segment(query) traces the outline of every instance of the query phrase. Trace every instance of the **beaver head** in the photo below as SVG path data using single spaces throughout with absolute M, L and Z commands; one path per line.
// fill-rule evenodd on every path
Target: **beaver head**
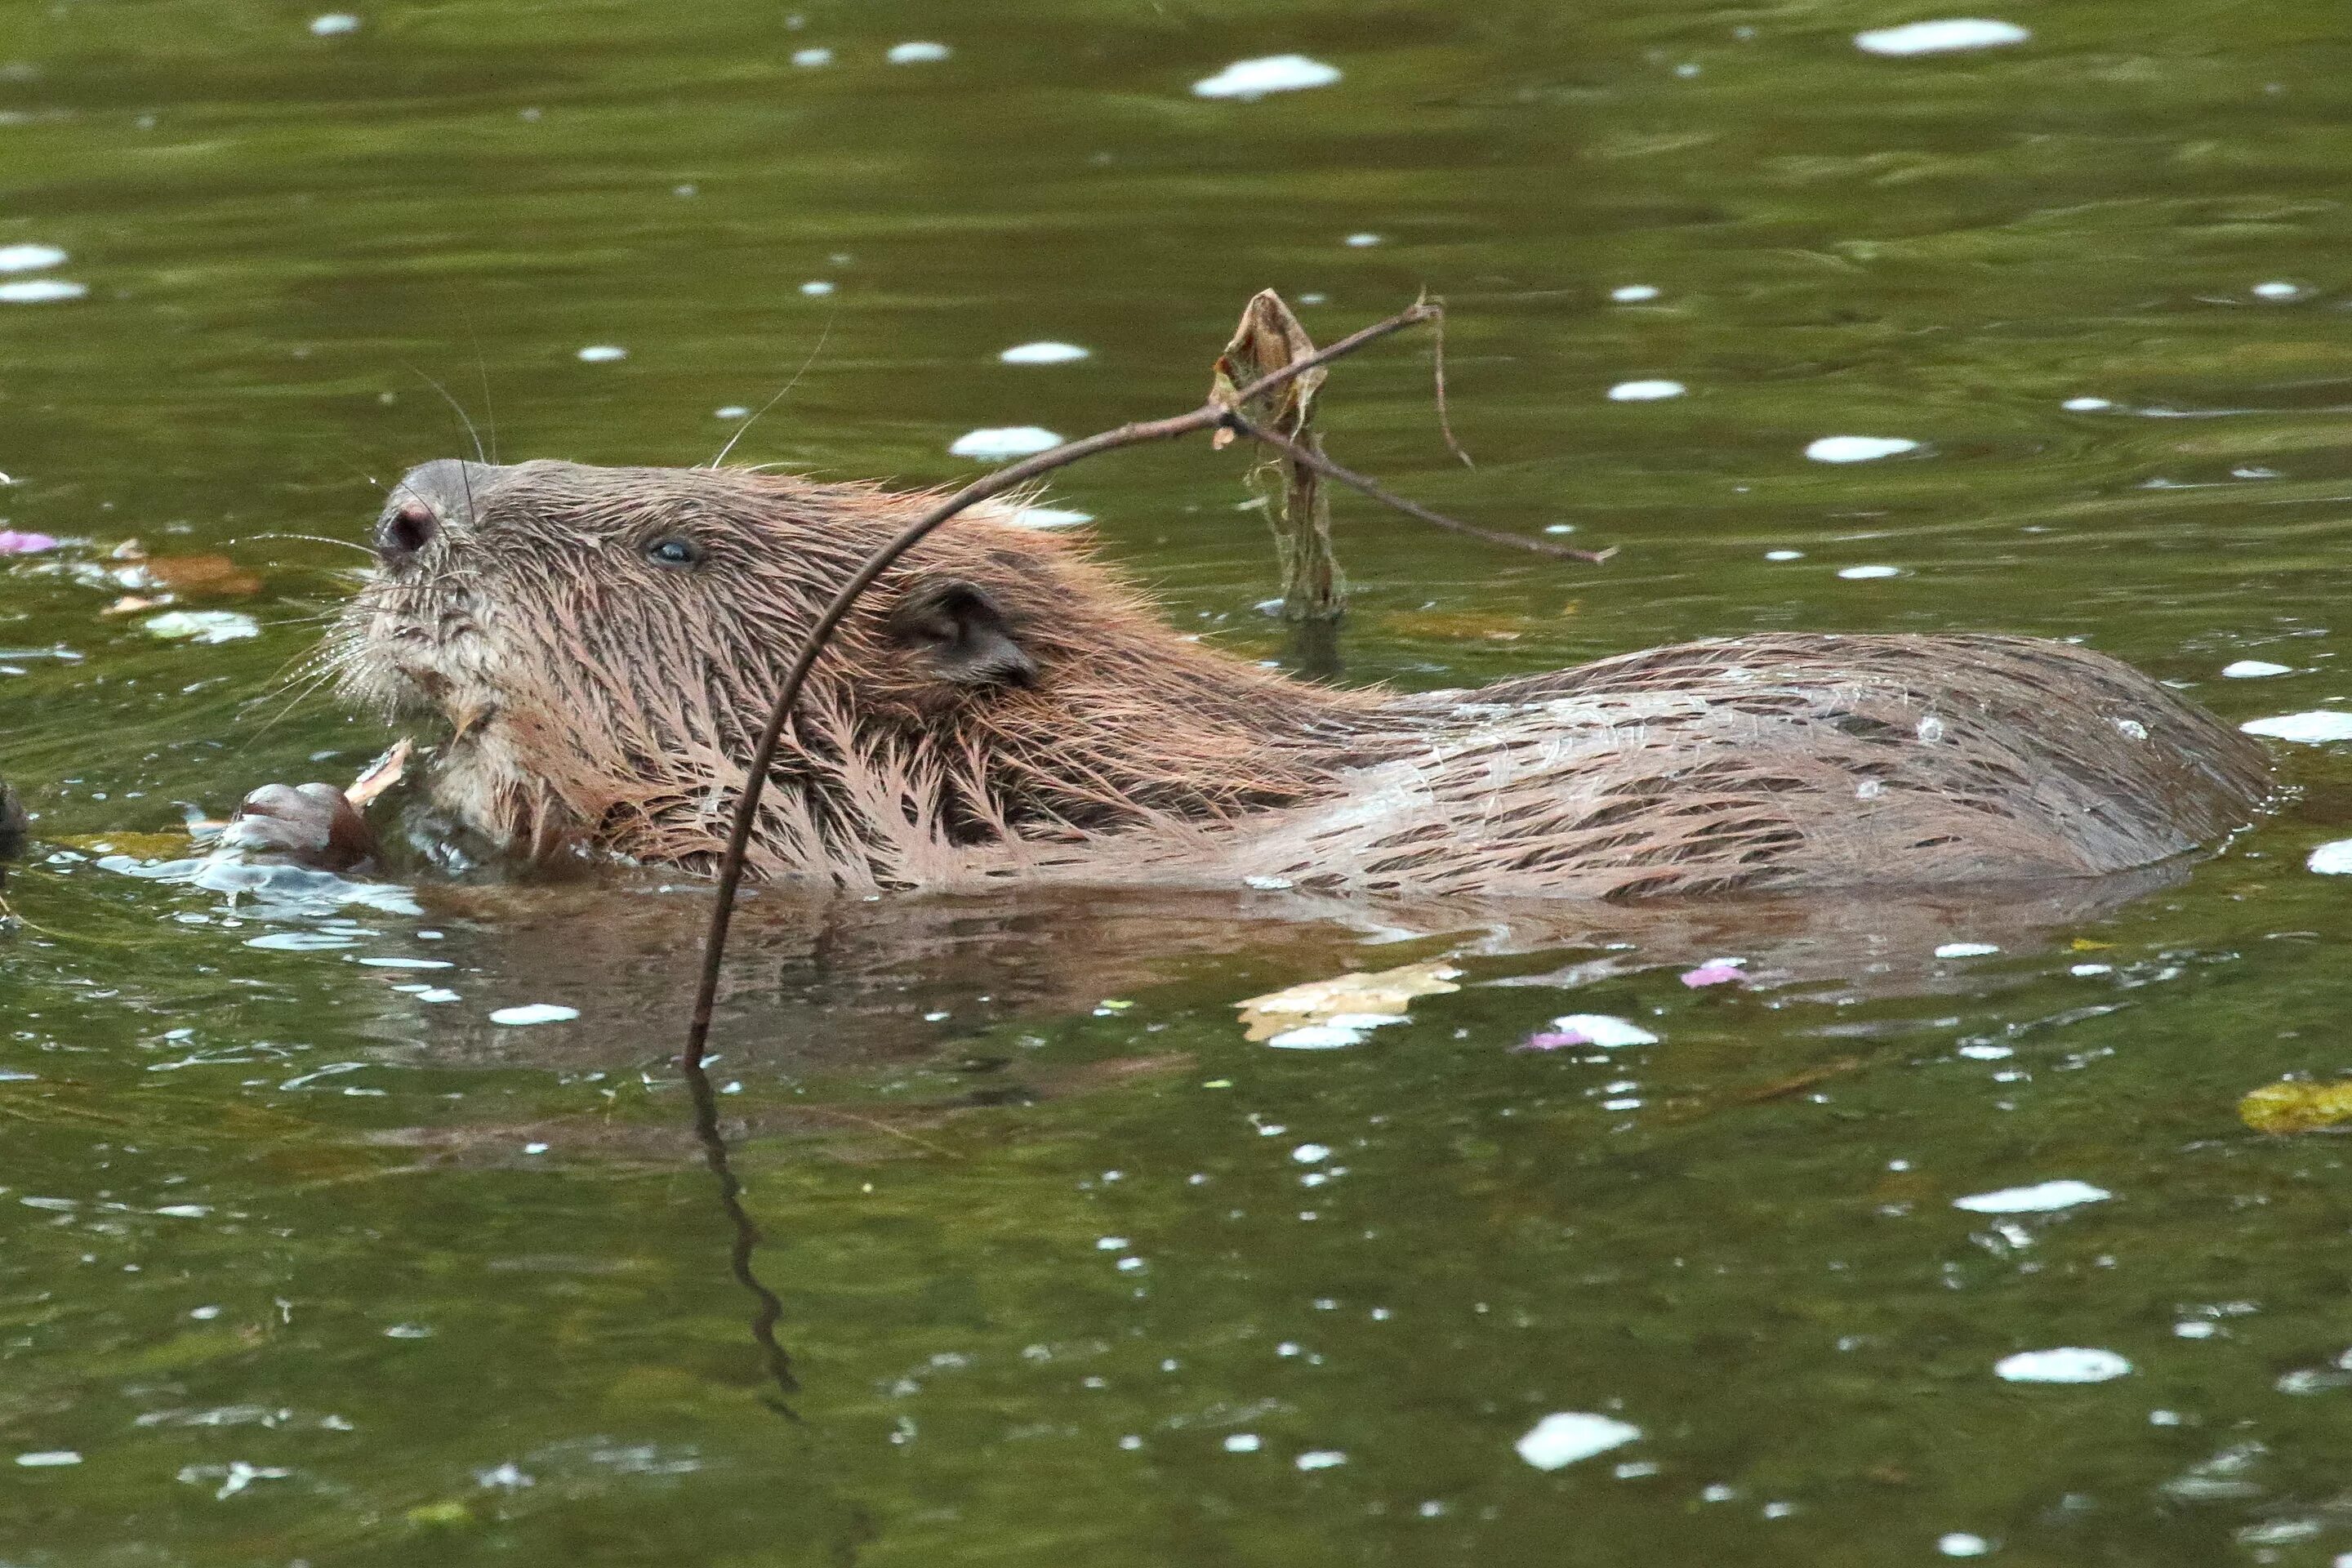
M 782 674 L 825 603 L 866 558 L 936 498 L 740 469 L 599 468 L 548 460 L 498 466 L 444 459 L 417 468 L 392 489 L 374 532 L 379 569 L 343 615 L 332 638 L 345 695 L 389 712 L 436 711 L 451 728 L 433 786 L 439 804 L 492 837 L 542 853 L 565 844 L 707 867 Z M 1343 728 L 1358 700 L 1294 684 L 1169 631 L 1131 589 L 1065 540 L 1007 525 L 999 514 L 963 517 L 910 553 L 869 593 L 819 663 L 776 771 L 755 853 L 758 873 L 820 875 L 850 886 L 930 879 L 922 860 L 968 846 L 1078 839 L 1146 820 L 1192 822 L 1308 798 L 1329 770 L 1317 762 L 1317 732 Z

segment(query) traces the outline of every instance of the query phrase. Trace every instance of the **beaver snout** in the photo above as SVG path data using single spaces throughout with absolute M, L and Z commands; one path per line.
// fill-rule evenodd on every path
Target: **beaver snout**
M 372 545 L 383 569 L 397 572 L 454 530 L 461 531 L 475 526 L 477 505 L 506 470 L 496 466 L 442 458 L 413 468 L 393 490 L 374 532 Z
M 427 547 L 440 531 L 440 521 L 430 506 L 420 500 L 410 500 L 398 506 L 383 521 L 376 532 L 374 547 L 379 559 L 387 569 L 396 569 Z

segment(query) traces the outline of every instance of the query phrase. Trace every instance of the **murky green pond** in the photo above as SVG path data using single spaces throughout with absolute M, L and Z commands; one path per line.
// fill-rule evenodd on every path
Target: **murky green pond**
M 1434 289 L 1451 300 L 1454 416 L 1479 466 L 1454 465 L 1429 417 L 1426 344 L 1405 340 L 1345 365 L 1327 393 L 1334 453 L 1475 522 L 1620 547 L 1601 569 L 1478 548 L 1341 501 L 1348 679 L 1453 686 L 1748 627 L 2002 628 L 2080 638 L 2169 679 L 2231 720 L 2352 709 L 2338 636 L 2352 406 L 2352 58 L 2335 7 L 2149 0 L 2001 5 L 2029 40 L 1927 57 L 1868 53 L 1853 34 L 1937 16 L 1905 6 L 834 1 L 548 5 L 369 1 L 350 30 L 261 0 L 0 0 L 0 526 L 63 542 L 0 562 L 0 767 L 38 815 L 0 959 L 0 1552 L 5 1563 L 1915 1563 L 1985 1552 L 2018 1564 L 2331 1563 L 2352 1552 L 2345 1143 L 2249 1131 L 2236 1102 L 2258 1085 L 2352 1068 L 2352 885 L 2305 867 L 2352 822 L 2352 756 L 2281 743 L 2282 809 L 2216 859 L 2128 885 L 1875 904 L 1503 916 L 1215 896 L 754 903 L 741 931 L 710 1085 L 722 1169 L 673 1066 L 706 895 L 646 876 L 520 885 L 430 873 L 370 906 L 264 904 L 128 873 L 184 851 L 183 805 L 217 816 L 259 782 L 349 777 L 391 737 L 292 683 L 389 478 L 470 446 L 437 381 L 507 456 L 703 461 L 797 373 L 734 458 L 929 484 L 971 471 L 949 444 L 983 426 L 1087 431 L 1192 406 L 1243 299 L 1276 285 L 1328 339 Z M 1055 492 L 1188 627 L 1278 658 L 1271 552 L 1233 457 L 1197 447 L 1129 453 L 1069 472 Z M 1298 982 L 1445 958 L 1461 982 L 1349 1049 L 1286 1051 L 1245 1039 L 1233 1004 Z M 1195 93 L 1234 61 L 1299 53 L 1340 79 L 1252 100 Z M 252 616 L 257 637 L 193 644 L 152 636 L 156 572 L 178 572 L 175 610 Z M 1570 1013 L 1633 1020 L 1656 1044 L 1516 1049 Z M 1872 461 L 1808 458 L 1832 436 L 1918 443 Z M 1091 351 L 1061 364 L 999 361 L 1039 340 Z M 1682 983 L 1716 956 L 1748 960 L 1741 983 Z M 578 1019 L 516 1027 L 490 1014 L 537 1003 Z

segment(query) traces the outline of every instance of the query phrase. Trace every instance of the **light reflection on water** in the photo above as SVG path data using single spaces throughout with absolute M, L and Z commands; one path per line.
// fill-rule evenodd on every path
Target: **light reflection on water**
M 1035 0 L 971 18 L 934 8 L 410 7 L 257 23 L 0 1 L 0 301 L 8 300 L 5 529 L 66 542 L 0 565 L 1 766 L 41 816 L 0 963 L 9 1552 L 63 1563 L 129 1548 L 176 1561 L 503 1559 L 822 1560 L 1549 1561 L 1567 1535 L 1611 1563 L 2020 1560 L 2322 1563 L 2352 1546 L 2341 1500 L 2340 1141 L 2256 1137 L 2233 1110 L 2259 1084 L 2342 1072 L 2344 847 L 2352 819 L 2335 635 L 2346 495 L 2340 47 L 2315 6 L 2211 19 L 2173 2 L 2029 16 L 2032 37 L 1939 54 L 1871 52 L 1885 14 L 1276 5 L 1223 18 Z M 512 454 L 693 463 L 807 365 L 732 455 L 840 476 L 950 480 L 966 435 L 1088 431 L 1194 405 L 1243 300 L 1276 285 L 1326 342 L 1427 287 L 1449 297 L 1452 414 L 1479 465 L 1462 469 L 1435 437 L 1420 344 L 1352 361 L 1323 394 L 1334 453 L 1459 516 L 1621 551 L 1599 570 L 1468 551 L 1340 504 L 1348 679 L 1462 686 L 1670 639 L 1762 627 L 1997 627 L 2087 638 L 2272 737 L 2290 796 L 2221 860 L 2116 885 L 1881 902 L 1605 911 L 1349 909 L 1281 889 L 823 906 L 767 895 L 748 912 L 708 1094 L 667 1066 L 703 910 L 699 890 L 627 875 L 516 888 L 482 874 L 373 892 L 192 882 L 180 804 L 216 815 L 266 779 L 346 778 L 382 747 L 378 727 L 268 693 L 344 591 L 349 552 L 266 534 L 359 535 L 391 476 L 465 439 L 418 365 Z M 1232 464 L 1191 449 L 1136 453 L 1068 472 L 1031 525 L 1096 527 L 1184 626 L 1253 658 L 1280 657 L 1268 548 Z M 1233 1004 L 1306 982 L 1445 959 L 1462 984 L 1325 1051 L 1267 1050 L 1241 1037 Z M 226 554 L 264 579 L 258 595 L 171 607 L 253 616 L 256 638 L 166 647 L 108 608 L 128 539 L 155 558 Z M 1547 1470 L 1519 1445 L 1558 1422 L 1643 1436 Z M 1995 1367 L 2037 1370 L 2131 1369 L 2104 1381 L 2011 1384 Z

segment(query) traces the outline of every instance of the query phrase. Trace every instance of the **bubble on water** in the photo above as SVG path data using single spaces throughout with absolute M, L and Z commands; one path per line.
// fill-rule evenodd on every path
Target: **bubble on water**
M 791 62 L 793 66 L 806 68 L 822 67 L 831 64 L 835 58 L 834 51 L 826 47 L 809 47 L 795 51 L 791 58 Z
M 2259 298 L 2273 300 L 2291 300 L 2301 296 L 2305 290 L 2299 286 L 2292 282 L 2279 280 L 2262 282 L 2252 287 L 2252 292 Z
M 1772 562 L 1789 562 L 1804 559 L 1804 552 L 1791 549 L 1778 549 L 1764 552 L 1764 559 Z
M 751 417 L 752 411 L 749 406 L 730 405 L 714 410 L 714 417 L 726 420 L 740 420 Z
M 1620 383 L 1611 387 L 1607 395 L 1612 401 L 1633 402 L 1667 400 L 1684 395 L 1687 388 L 1682 383 L 1664 379 L 1643 379 Z
M 1920 443 L 1911 438 L 1855 436 L 1832 436 L 1816 439 L 1808 445 L 1804 454 L 1809 459 L 1828 463 L 1849 463 L 1874 460 L 1918 449 Z
M 1262 1440 L 1256 1434 L 1231 1434 L 1223 1440 L 1223 1449 L 1230 1453 L 1255 1453 L 1262 1447 Z
M 1990 955 L 2000 952 L 2000 948 L 1996 944 L 1975 942 L 1958 942 L 1939 945 L 1934 951 L 1934 955 L 1940 959 L 1948 959 Z
M 895 65 L 940 62 L 950 58 L 953 50 L 945 44 L 929 41 L 908 41 L 894 46 L 887 52 L 886 59 Z
M 2027 28 L 2009 22 L 1979 18 L 1955 18 L 1925 21 L 1858 33 L 1853 44 L 1864 52 L 1885 57 L 1915 57 L 2015 45 L 2027 41 L 2032 36 Z
M 799 292 L 804 296 L 817 298 L 828 296 L 835 291 L 837 286 L 830 280 L 814 279 L 805 281 L 799 286 Z
M 1610 298 L 1614 301 L 1626 303 L 1643 302 L 1660 298 L 1661 291 L 1657 287 L 1645 284 L 1634 284 L 1616 287 L 1611 290 Z
M 1063 444 L 1063 438 L 1055 432 L 1034 426 L 977 428 L 957 438 L 949 448 L 952 455 L 985 459 L 1007 459 L 1033 455 Z
M 2066 399 L 2061 405 L 2064 410 L 2077 412 L 2092 412 L 2106 410 L 2116 406 L 2111 401 L 2102 397 L 2084 395 Z
M 1202 98 L 1253 100 L 1269 94 L 1329 86 L 1343 79 L 1339 68 L 1297 53 L 1247 59 L 1233 63 L 1216 74 L 1193 83 L 1192 93 Z
M 2095 1348 L 2064 1347 L 2021 1352 L 1997 1362 L 1993 1371 L 2003 1380 L 2014 1383 L 2060 1384 L 2086 1384 L 2105 1382 L 2128 1374 L 2133 1369 L 2127 1359 L 2112 1351 Z
M 2259 659 L 2240 659 L 2226 665 L 2220 673 L 2226 679 L 2261 679 L 2290 674 L 2294 672 L 2291 667 Z
M 1992 1550 L 1991 1544 L 1984 1538 L 1969 1532 L 1956 1531 L 1947 1533 L 1938 1539 L 1937 1551 L 1947 1557 L 1963 1558 L 1985 1555 Z
M 1293 1150 L 1291 1157 L 1296 1163 L 1313 1163 L 1328 1159 L 1332 1152 L 1328 1147 L 1318 1143 L 1305 1143 Z
M 40 279 L 0 284 L 0 303 L 33 303 L 54 302 L 83 298 L 88 292 L 86 285 L 63 279 Z
M 314 17 L 309 24 L 309 30 L 314 36 L 323 37 L 347 35 L 357 31 L 361 26 L 361 19 L 356 16 L 341 13 L 331 13 Z
M 20 1467 L 30 1468 L 68 1467 L 83 1463 L 82 1456 L 77 1451 L 68 1449 L 25 1451 L 16 1457 L 15 1463 Z
M 1090 358 L 1090 351 L 1081 346 L 1055 341 L 1039 341 L 1017 345 L 1002 352 L 999 357 L 1003 363 L 1024 365 L 1059 364 Z
M 1316 1471 L 1336 1468 L 1348 1462 L 1346 1453 L 1336 1450 L 1311 1450 L 1299 1455 L 1295 1461 L 1296 1468 L 1303 1471 Z
M 2322 844 L 2310 852 L 2306 863 L 2308 870 L 2322 875 L 2352 875 L 2352 839 L 2342 839 Z
M 1888 564 L 1861 564 L 1840 569 L 1836 574 L 1840 578 L 1849 580 L 1874 580 L 1896 577 L 1904 574 L 1901 568 Z
M 57 247 L 35 243 L 19 243 L 0 246 L 0 272 L 37 270 L 59 265 L 69 259 L 68 251 Z
M 2318 710 L 2254 720 L 2241 725 L 2243 733 L 2307 744 L 2316 744 L 2352 741 L 2352 711 Z
M 493 1024 L 509 1026 L 524 1026 L 574 1020 L 581 1016 L 577 1009 L 559 1005 L 544 1004 L 531 1004 L 498 1009 L 489 1014 L 489 1019 Z
M 2081 1205 L 2106 1201 L 2114 1195 L 2110 1192 L 2077 1180 L 2062 1179 L 1966 1196 L 1954 1200 L 1953 1207 L 1981 1214 L 2007 1214 L 2053 1212 Z
M 249 948 L 279 952 L 307 952 L 342 949 L 357 945 L 356 939 L 333 932 L 299 931 L 278 932 L 247 940 L 243 943 Z
M 1370 232 L 1360 232 L 1347 236 L 1343 242 L 1348 247 L 1360 248 L 1371 247 L 1383 243 L 1383 236 Z
M 1517 1441 L 1515 1447 L 1523 1460 L 1538 1470 L 1555 1470 L 1638 1439 L 1643 1435 L 1639 1427 L 1605 1415 L 1577 1411 L 1549 1414 Z
M 577 358 L 583 363 L 599 363 L 618 362 L 628 357 L 629 351 L 625 347 L 612 344 L 595 344 L 583 347 L 577 352 Z

